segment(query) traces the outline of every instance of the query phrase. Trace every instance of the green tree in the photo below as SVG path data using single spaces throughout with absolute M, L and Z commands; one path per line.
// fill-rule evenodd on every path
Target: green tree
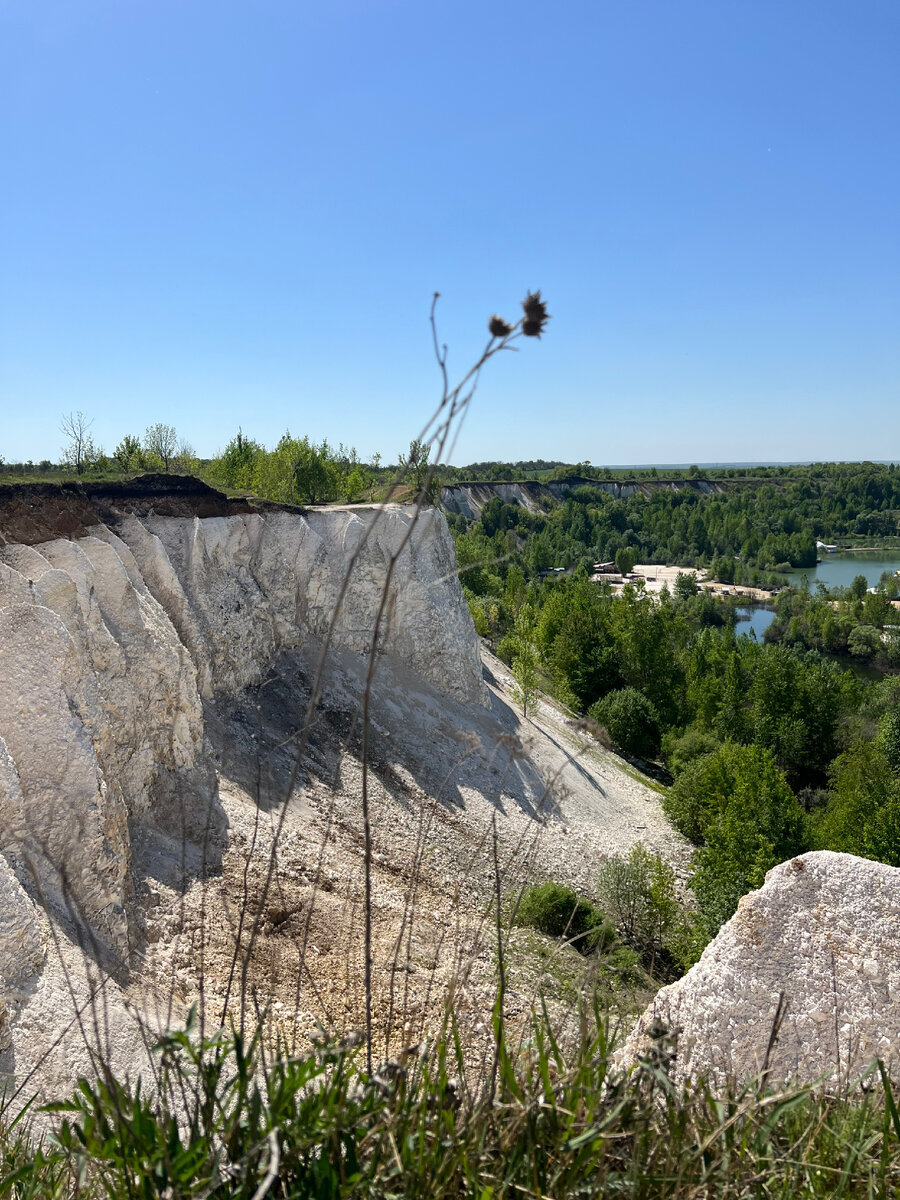
M 735 562 L 733 557 L 725 556 L 720 556 L 715 559 L 711 567 L 711 572 L 715 579 L 724 584 L 733 584 L 735 581 Z
M 900 780 L 894 773 L 884 747 L 878 740 L 857 745 L 837 758 L 831 768 L 828 805 L 812 815 L 812 839 L 816 848 L 835 850 L 881 861 L 893 866 L 900 866 Z
M 631 687 L 627 687 L 609 693 L 590 708 L 591 717 L 606 728 L 615 743 L 628 753 L 644 758 L 651 758 L 658 752 L 660 744 L 660 724 L 658 714 L 653 704 L 642 693 Z
M 215 473 L 225 485 L 232 488 L 249 489 L 253 486 L 254 470 L 259 456 L 266 453 L 257 442 L 244 436 L 240 427 L 237 434 L 227 445 L 215 464 Z
M 635 564 L 636 558 L 633 548 L 623 547 L 616 552 L 615 560 L 617 569 L 621 575 L 626 576 L 631 573 Z
M 861 574 L 855 577 L 847 589 L 849 596 L 856 601 L 862 601 L 866 595 L 868 584 L 865 576 Z
M 870 625 L 862 624 L 855 627 L 850 631 L 847 641 L 848 649 L 853 656 L 863 659 L 871 659 L 883 646 L 881 632 Z
M 749 688 L 751 707 L 751 733 L 754 741 L 770 749 L 781 767 L 796 780 L 806 779 L 812 774 L 823 774 L 834 754 L 838 720 L 844 707 L 852 705 L 852 676 L 816 656 L 805 656 L 781 646 L 768 646 L 757 649 L 752 681 Z
M 726 744 L 717 751 L 695 761 L 679 776 L 663 800 L 663 809 L 679 830 L 699 845 L 691 887 L 697 896 L 703 921 L 710 936 L 732 915 L 742 894 L 761 885 L 768 869 L 804 849 L 805 839 L 802 809 L 770 753 L 761 747 Z
M 312 505 L 326 501 L 334 494 L 336 483 L 336 473 L 332 467 L 330 451 L 326 439 L 318 447 L 305 436 L 296 443 L 293 470 L 293 479 L 297 495 L 301 502 Z
M 529 706 L 533 706 L 537 696 L 538 666 L 538 654 L 534 639 L 535 617 L 532 607 L 526 602 L 520 608 L 515 620 L 512 664 L 511 669 L 515 683 L 514 696 L 522 708 L 523 716 L 527 716 Z
M 878 741 L 881 750 L 892 772 L 900 776 L 900 707 L 886 714 L 881 720 Z
M 456 552 L 459 577 L 464 586 L 477 595 L 485 595 L 490 590 L 491 568 L 495 557 L 492 544 L 489 540 L 473 530 L 471 533 L 459 535 L 456 540 Z
M 118 445 L 113 453 L 113 459 L 120 470 L 127 472 L 143 469 L 144 465 L 144 459 L 140 439 L 135 436 L 125 435 Z
M 732 652 L 729 656 L 725 670 L 720 702 L 715 721 L 716 732 L 722 741 L 742 742 L 747 740 L 747 731 L 748 721 L 746 684 L 740 656 L 737 652 Z
M 621 684 L 614 638 L 609 626 L 609 604 L 589 580 L 574 578 L 556 586 L 545 601 L 537 627 L 536 638 L 545 663 L 552 672 L 561 698 L 584 711 L 600 697 Z
M 253 466 L 254 490 L 272 499 L 292 503 L 298 503 L 297 478 L 296 472 L 303 458 L 309 451 L 309 443 L 307 439 L 300 439 L 291 435 L 290 431 L 286 431 L 272 452 L 257 460 Z
M 174 427 L 163 423 L 158 423 L 148 427 L 145 432 L 143 443 L 144 452 L 149 456 L 162 462 L 165 472 L 169 471 L 170 460 L 174 457 L 178 444 L 177 434 Z
M 690 959 L 692 923 L 677 897 L 674 870 L 659 855 L 649 852 L 642 843 L 635 843 L 627 857 L 614 855 L 601 866 L 598 879 L 598 893 L 603 908 L 624 941 L 640 953 L 646 969 L 653 975 L 677 978 Z
M 894 610 L 887 595 L 882 591 L 877 591 L 873 593 L 867 593 L 864 598 L 861 619 L 866 624 L 880 628 L 893 619 Z
M 407 453 L 399 455 L 399 465 L 403 476 L 411 479 L 418 497 L 424 497 L 428 503 L 435 503 L 438 487 L 437 480 L 429 463 L 431 448 L 426 442 L 414 438 L 410 443 Z
M 685 620 L 665 595 L 653 596 L 637 592 L 626 584 L 622 595 L 610 603 L 610 627 L 615 639 L 618 664 L 624 683 L 640 691 L 653 703 L 662 726 L 667 727 L 677 721 L 683 694 L 683 674 L 676 652 L 676 647 L 685 634 Z
M 718 749 L 721 744 L 715 735 L 693 725 L 676 738 L 671 731 L 662 742 L 667 765 L 674 776 L 678 775 L 697 759 Z
M 677 597 L 682 600 L 689 600 L 699 592 L 699 586 L 697 582 L 696 576 L 692 573 L 679 572 L 676 577 L 674 585 L 674 592 Z

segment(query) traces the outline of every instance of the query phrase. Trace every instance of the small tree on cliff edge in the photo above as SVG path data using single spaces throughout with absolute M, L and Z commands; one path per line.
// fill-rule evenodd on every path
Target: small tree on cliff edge
M 418 497 L 423 495 L 428 503 L 434 504 L 438 485 L 434 472 L 429 465 L 431 447 L 423 440 L 413 439 L 406 454 L 401 453 L 399 457 L 399 465 L 402 475 L 410 477 Z
M 165 472 L 169 471 L 170 462 L 176 452 L 178 444 L 177 434 L 174 427 L 162 423 L 158 423 L 147 428 L 144 437 L 144 449 L 147 454 L 162 460 Z
M 62 452 L 63 461 L 76 469 L 77 474 L 83 473 L 89 456 L 89 451 L 93 449 L 93 445 L 89 430 L 93 422 L 86 417 L 80 410 L 63 417 L 60 428 L 67 440 L 67 444 L 63 447 Z

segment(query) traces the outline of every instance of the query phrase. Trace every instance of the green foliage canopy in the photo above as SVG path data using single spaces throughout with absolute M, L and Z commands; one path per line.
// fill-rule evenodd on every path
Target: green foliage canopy
M 802 809 L 770 752 L 761 746 L 728 744 L 690 764 L 679 776 L 663 800 L 664 811 L 682 833 L 699 845 L 692 883 L 704 921 L 711 935 L 732 915 L 742 894 L 761 885 L 767 870 L 806 848 Z

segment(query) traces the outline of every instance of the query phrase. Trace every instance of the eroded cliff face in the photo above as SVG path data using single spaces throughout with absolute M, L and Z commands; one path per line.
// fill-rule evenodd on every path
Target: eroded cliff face
M 465 482 L 443 486 L 441 490 L 440 505 L 447 513 L 463 515 L 468 519 L 478 519 L 485 504 L 495 497 L 508 504 L 520 506 L 533 513 L 545 512 L 575 489 L 586 486 L 596 490 L 605 492 L 616 499 L 624 499 L 637 494 L 650 496 L 659 491 L 690 492 L 701 495 L 724 493 L 728 485 L 720 481 L 709 481 L 701 479 L 675 480 L 662 479 L 650 480 L 601 480 L 578 476 L 546 482 L 532 481 Z
M 241 511 L 212 516 L 158 515 L 153 504 L 116 506 L 107 499 L 102 520 L 79 500 L 77 537 L 0 546 L 0 822 L 3 828 L 0 891 L 9 893 L 16 920 L 0 926 L 0 976 L 5 977 L 4 954 L 15 945 L 39 945 L 39 916 L 27 890 L 56 914 L 83 924 L 85 937 L 126 964 L 137 940 L 130 904 L 132 840 L 136 827 L 155 827 L 214 844 L 220 839 L 221 810 L 215 805 L 216 777 L 204 737 L 204 706 L 260 683 L 271 663 L 284 652 L 330 636 L 335 650 L 368 655 L 380 610 L 383 614 L 377 650 L 450 697 L 480 704 L 485 697 L 477 639 L 457 578 L 452 540 L 440 513 L 405 508 L 298 511 Z M 27 528 L 45 528 L 31 512 Z
M 631 779 L 549 704 L 519 715 L 505 666 L 481 651 L 456 575 L 453 545 L 441 514 L 400 507 L 305 511 L 231 500 L 195 480 L 150 478 L 114 486 L 0 489 L 0 1073 L 43 1101 L 58 1098 L 102 1063 L 120 1075 L 149 1072 L 148 1049 L 160 1029 L 181 1024 L 192 1005 L 214 1026 L 265 999 L 273 1029 L 304 1046 L 323 1027 L 345 1033 L 365 1025 L 363 796 L 371 828 L 372 1015 L 379 1041 L 424 1037 L 441 1019 L 448 989 L 466 1014 L 473 1055 L 490 1054 L 496 986 L 492 932 L 483 917 L 495 894 L 498 864 L 505 893 L 535 878 L 557 878 L 589 894 L 601 858 L 642 841 L 677 859 L 680 849 L 653 792 Z M 365 691 L 375 627 L 379 628 L 373 687 Z M 525 998 L 509 992 L 510 1016 L 523 1015 Z

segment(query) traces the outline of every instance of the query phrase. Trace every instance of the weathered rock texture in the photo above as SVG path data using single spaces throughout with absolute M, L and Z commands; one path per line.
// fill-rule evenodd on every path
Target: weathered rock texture
M 145 496 L 142 514 L 107 507 L 108 525 L 76 494 L 79 521 L 96 520 L 80 537 L 0 547 L 0 846 L 25 888 L 38 887 L 54 910 L 85 922 L 85 935 L 126 961 L 134 941 L 128 910 L 131 833 L 136 823 L 185 832 L 199 840 L 216 816 L 214 771 L 204 751 L 203 697 L 230 696 L 261 681 L 277 654 L 330 634 L 334 649 L 368 654 L 386 588 L 378 649 L 447 694 L 483 704 L 485 694 L 476 635 L 457 579 L 452 541 L 441 514 L 404 508 L 245 512 L 221 516 L 159 516 Z M 36 504 L 29 518 L 35 530 L 47 522 Z M 206 491 L 201 497 L 175 500 L 214 508 Z
M 484 915 L 496 887 L 494 860 L 484 849 L 495 829 L 505 892 L 533 878 L 559 878 L 589 892 L 603 856 L 627 850 L 637 838 L 677 860 L 680 848 L 653 792 L 617 769 L 617 760 L 571 726 L 552 704 L 538 704 L 524 720 L 509 701 L 512 682 L 503 664 L 488 655 L 484 675 L 445 520 L 434 510 L 350 508 L 306 512 L 230 500 L 194 481 L 140 479 L 114 488 L 0 489 L 0 1071 L 19 1100 L 57 1098 L 102 1061 L 121 1076 L 145 1070 L 155 1030 L 181 1022 L 193 1004 L 214 1024 L 262 996 L 285 1038 L 312 1038 L 322 1026 L 345 1033 L 365 1025 L 362 840 L 364 785 L 372 835 L 373 1011 L 378 1037 L 425 1036 L 450 984 L 466 1012 L 475 1054 L 489 1053 L 495 963 Z M 375 631 L 378 651 L 363 754 L 361 703 Z M 535 988 L 511 982 L 507 1015 L 523 1016 Z M 313 712 L 310 703 L 328 637 L 332 645 Z
M 780 995 L 784 996 L 784 1017 L 768 1056 L 769 1082 L 820 1082 L 832 1088 L 852 1082 L 879 1057 L 896 1069 L 900 1064 L 900 870 L 849 855 L 823 851 L 800 856 L 769 871 L 762 889 L 743 897 L 735 914 L 684 978 L 660 991 L 637 1024 L 624 1049 L 623 1062 L 630 1065 L 649 1048 L 648 1032 L 657 1019 L 678 1036 L 675 1070 L 680 1081 L 705 1077 L 719 1085 L 748 1079 L 764 1072 Z

